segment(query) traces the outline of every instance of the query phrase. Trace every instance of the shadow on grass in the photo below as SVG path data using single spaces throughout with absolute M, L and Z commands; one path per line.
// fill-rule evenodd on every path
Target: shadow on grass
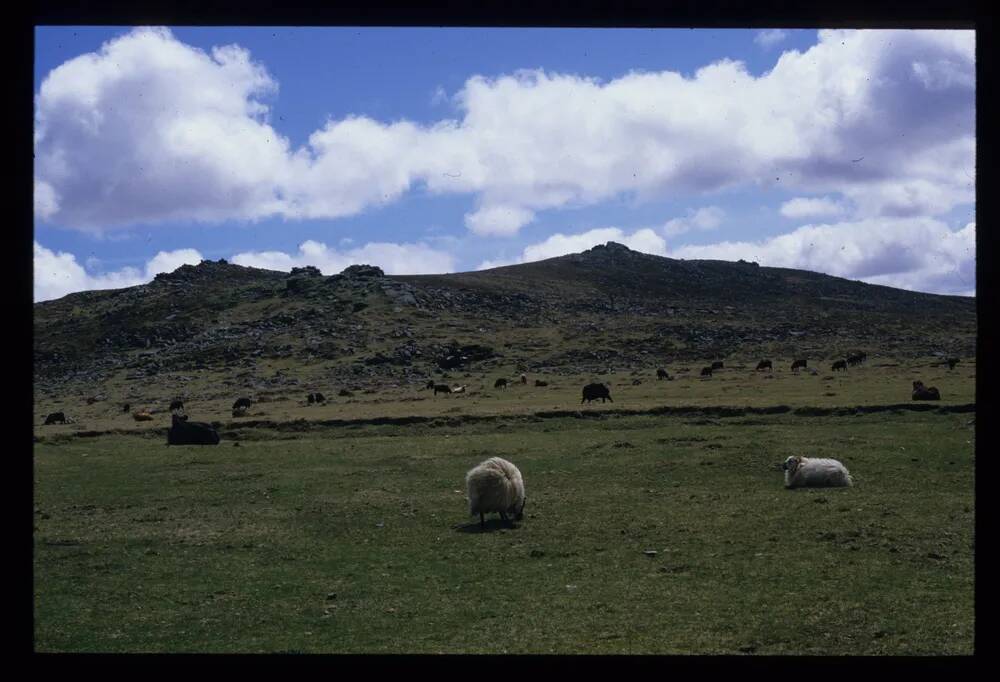
M 504 521 L 498 518 L 487 519 L 483 528 L 478 520 L 469 523 L 457 525 L 453 527 L 456 532 L 473 534 L 493 532 L 504 529 L 515 529 L 519 526 L 509 521 Z

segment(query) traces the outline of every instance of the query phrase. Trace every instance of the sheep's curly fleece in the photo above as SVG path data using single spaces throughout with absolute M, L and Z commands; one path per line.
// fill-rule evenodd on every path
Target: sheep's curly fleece
M 853 485 L 852 477 L 845 466 L 839 460 L 824 458 L 788 457 L 784 463 L 786 488 L 805 487 L 822 487 L 849 486 Z
M 466 478 L 470 515 L 495 512 L 515 514 L 521 509 L 525 498 L 524 484 L 521 473 L 515 465 L 508 461 L 499 457 L 493 457 L 476 466 L 467 473 Z

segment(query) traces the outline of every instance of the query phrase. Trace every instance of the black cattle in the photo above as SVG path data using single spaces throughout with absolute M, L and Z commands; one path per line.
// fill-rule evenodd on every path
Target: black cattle
M 599 398 L 604 402 L 609 401 L 613 402 L 608 388 L 602 384 L 598 383 L 593 383 L 583 387 L 581 405 L 584 401 L 588 403 Z
M 858 352 L 860 353 L 849 354 L 847 358 L 847 362 L 850 366 L 854 366 L 860 364 L 864 362 L 867 356 L 867 354 L 863 352 Z
M 791 366 L 791 370 L 794 371 L 800 368 L 807 368 L 807 359 L 798 359 L 794 360 Z
M 526 375 L 522 373 L 520 376 L 520 378 L 522 385 L 526 385 L 527 383 L 527 379 Z
M 252 404 L 250 399 L 245 397 L 241 397 L 235 401 L 232 407 L 233 411 L 240 410 L 246 411 Z
M 498 378 L 494 384 L 494 388 L 498 388 L 506 390 L 507 386 L 507 380 L 504 378 Z
M 721 361 L 714 361 L 712 364 L 711 368 L 713 371 L 719 369 L 723 369 L 725 364 Z
M 960 362 L 960 358 L 948 358 L 946 361 L 950 370 L 953 370 L 956 365 Z
M 534 385 L 537 387 L 544 387 L 548 386 L 548 382 L 540 380 L 535 380 Z
M 317 392 L 308 394 L 307 398 L 308 404 L 321 403 L 325 401 L 325 396 L 321 393 Z
M 55 412 L 49 414 L 46 418 L 44 422 L 45 425 L 49 425 L 58 423 L 65 424 L 66 422 L 66 418 L 63 412 Z
M 169 409 L 171 412 L 175 410 L 184 410 L 184 405 L 181 400 L 177 399 L 178 400 L 173 400 L 170 404 Z
M 769 371 L 773 371 L 772 360 L 761 360 L 756 367 L 756 372 L 764 369 L 768 369 Z
M 174 414 L 172 418 L 172 425 L 168 430 L 167 445 L 217 445 L 220 441 L 219 433 L 208 423 L 189 421 L 186 416 Z
M 126 414 L 130 412 L 130 405 L 129 403 L 125 403 L 124 405 L 123 403 L 123 413 L 125 413 Z
M 925 387 L 921 381 L 915 381 L 911 384 L 913 385 L 912 398 L 914 400 L 939 400 L 941 399 L 939 391 L 936 387 Z
M 433 388 L 434 388 L 434 393 L 435 397 L 438 393 L 451 393 L 451 389 L 449 385 L 445 384 L 435 384 Z
M 703 367 L 700 372 L 700 376 L 706 376 L 710 377 L 712 376 L 713 368 L 711 367 Z
M 660 367 L 657 371 L 657 379 L 660 380 L 665 379 L 669 379 L 669 377 L 668 373 L 665 369 L 661 368 Z
M 425 390 L 430 390 L 434 389 L 435 385 L 435 384 L 434 380 L 429 380 L 425 386 Z
M 831 371 L 835 371 L 842 370 L 846 371 L 847 367 L 847 360 L 839 360 L 832 363 Z

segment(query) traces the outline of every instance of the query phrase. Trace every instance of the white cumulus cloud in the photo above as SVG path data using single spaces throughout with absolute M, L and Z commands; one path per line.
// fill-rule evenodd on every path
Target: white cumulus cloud
M 754 40 L 755 43 L 767 49 L 783 41 L 787 38 L 787 32 L 781 29 L 766 29 L 755 33 Z
M 199 264 L 203 256 L 195 249 L 185 249 L 158 253 L 141 268 L 127 267 L 114 271 L 92 274 L 79 264 L 73 254 L 65 252 L 54 252 L 35 241 L 33 270 L 34 282 L 34 298 L 36 302 L 59 298 L 67 294 L 90 290 L 126 288 L 149 282 L 159 273 L 170 272 L 185 264 Z M 98 264 L 97 259 L 88 259 L 88 264 Z
M 278 83 L 242 47 L 225 45 L 206 52 L 184 44 L 162 29 L 136 29 L 49 72 L 35 97 L 36 217 L 66 226 L 92 230 L 169 220 L 217 221 L 278 216 L 293 219 L 342 217 L 393 201 L 418 186 L 432 194 L 472 194 L 479 209 L 466 217 L 467 228 L 482 235 L 513 235 L 540 210 L 584 206 L 623 196 L 644 200 L 738 188 L 781 186 L 809 194 L 839 193 L 857 206 L 857 218 L 934 216 L 974 200 L 975 134 L 975 32 L 928 30 L 823 30 L 812 49 L 785 51 L 766 74 L 754 77 L 741 62 L 724 59 L 704 66 L 689 77 L 673 71 L 632 72 L 607 82 L 581 75 L 531 70 L 491 77 L 474 74 L 451 99 L 460 117 L 425 125 L 403 120 L 385 123 L 360 114 L 328 122 L 297 149 L 271 125 L 267 100 L 278 95 Z
M 663 233 L 667 236 L 676 236 L 692 230 L 711 230 L 717 228 L 725 218 L 725 210 L 715 206 L 710 206 L 697 209 L 689 209 L 687 217 L 671 219 L 663 225 Z
M 859 221 L 803 226 L 789 233 L 757 242 L 723 242 L 711 245 L 683 246 L 671 250 L 670 257 L 688 259 L 749 260 L 767 266 L 808 270 L 871 283 L 941 294 L 974 295 L 976 253 L 974 222 L 954 232 L 944 222 L 928 218 L 873 218 Z
M 230 260 L 236 264 L 273 270 L 288 271 L 295 267 L 312 266 L 317 268 L 325 275 L 337 274 L 350 265 L 363 264 L 378 266 L 387 274 L 437 274 L 455 271 L 455 259 L 450 253 L 434 249 L 424 243 L 392 243 L 372 242 L 358 248 L 339 250 L 313 240 L 307 240 L 299 245 L 298 252 L 291 254 L 279 251 L 245 252 L 234 255 Z
M 812 198 L 798 197 L 783 203 L 779 211 L 785 217 L 798 219 L 805 218 L 840 216 L 845 213 L 846 209 L 843 204 L 829 197 Z

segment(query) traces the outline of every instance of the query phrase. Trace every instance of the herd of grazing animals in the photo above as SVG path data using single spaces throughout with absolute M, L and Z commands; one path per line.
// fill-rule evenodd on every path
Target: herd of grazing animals
M 526 499 L 523 476 L 514 464 L 500 457 L 491 457 L 466 473 L 466 488 L 470 515 L 480 515 L 480 529 L 485 529 L 485 513 L 497 513 L 507 525 L 522 520 Z M 782 466 L 786 488 L 813 487 L 851 487 L 853 480 L 845 465 L 836 459 L 792 456 L 786 459 Z M 183 400 L 175 399 L 169 405 L 172 422 L 167 434 L 167 445 L 218 444 L 221 440 L 214 424 L 190 421 L 184 413 Z M 608 387 L 601 383 L 591 383 L 583 387 L 581 403 L 597 400 L 614 402 Z M 913 381 L 912 400 L 940 400 L 940 391 L 935 387 L 926 387 L 921 380 Z M 846 371 L 848 367 L 863 363 L 868 355 L 864 353 L 855 353 L 832 363 L 831 371 Z M 464 393 L 466 386 L 452 387 L 429 380 L 425 387 L 437 393 Z M 241 397 L 232 405 L 233 417 L 244 416 L 252 404 L 251 398 Z M 72 423 L 63 412 L 53 412 L 45 417 L 45 425 Z M 710 377 L 725 366 L 722 361 L 713 361 L 711 365 L 702 368 L 699 375 Z M 135 421 L 149 421 L 155 418 L 147 408 L 131 413 Z M 308 393 L 307 400 L 309 405 L 324 403 L 326 399 L 321 392 Z M 754 371 L 773 370 L 773 360 L 761 359 Z M 791 371 L 807 367 L 807 359 L 793 360 Z M 497 378 L 494 389 L 507 390 L 507 378 Z M 665 368 L 656 370 L 657 380 L 671 379 Z M 958 364 L 959 359 L 949 357 L 944 362 L 951 370 Z M 521 373 L 518 379 L 522 385 L 528 385 L 527 375 Z M 548 386 L 548 382 L 536 379 L 533 384 L 538 387 Z M 129 414 L 131 405 L 124 402 L 123 413 Z M 352 395 L 345 388 L 339 395 Z M 642 381 L 635 379 L 632 385 L 639 385 Z

